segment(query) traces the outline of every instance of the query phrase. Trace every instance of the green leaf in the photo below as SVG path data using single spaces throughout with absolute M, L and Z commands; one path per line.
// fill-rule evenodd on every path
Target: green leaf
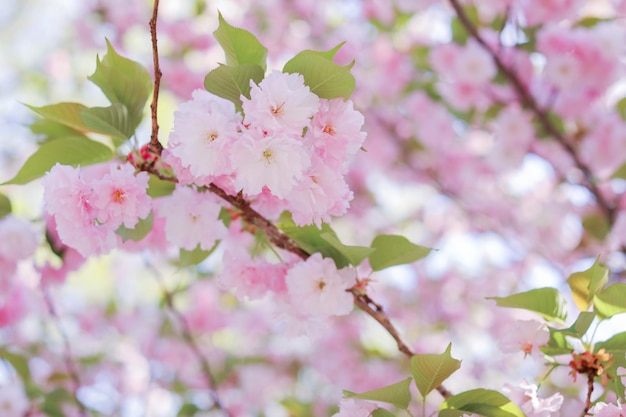
M 387 410 L 382 408 L 377 408 L 372 412 L 371 417 L 396 417 L 396 416 Z
M 410 387 L 412 379 L 408 378 L 403 381 L 374 390 L 358 394 L 344 390 L 344 397 L 349 398 L 362 399 L 366 400 L 383 402 L 391 404 L 401 409 L 407 409 L 411 400 Z
M 612 174 L 611 178 L 614 179 L 626 179 L 626 163 L 624 163 Z M 622 117 L 625 121 L 626 119 L 626 115 Z M 626 108 L 626 97 L 625 100 L 625 106 Z M 626 110 L 625 108 L 625 112 L 626 114 Z
M 548 342 L 547 346 L 540 346 L 540 350 L 545 354 L 549 356 L 555 356 L 572 353 L 573 349 L 572 346 L 569 344 L 566 338 L 566 333 L 562 332 L 558 329 L 553 328 L 549 326 L 548 327 L 550 334 L 550 338 Z
M 29 125 L 30 131 L 37 135 L 42 135 L 44 138 L 38 142 L 47 141 L 70 136 L 81 136 L 82 132 L 59 122 L 44 118 L 38 118 Z
M 260 65 L 246 64 L 237 66 L 220 65 L 206 75 L 204 82 L 205 89 L 210 92 L 218 96 L 226 99 L 234 103 L 237 109 L 241 112 L 241 96 L 250 97 L 250 89 L 251 91 L 250 80 L 259 85 L 264 75 L 264 69 Z
M 617 102 L 615 106 L 615 109 L 622 119 L 622 120 L 626 120 L 626 97 L 624 97 Z M 623 170 L 623 175 L 626 175 L 626 164 L 623 164 L 620 168 L 620 170 Z M 620 178 L 626 178 L 625 176 L 620 176 Z
M 570 336 L 578 338 L 582 338 L 587 331 L 591 325 L 596 315 L 595 313 L 583 311 L 579 315 L 573 325 L 568 328 L 564 329 L 556 330 L 555 331 L 564 334 L 562 335 Z
M 174 182 L 162 180 L 154 175 L 150 174 L 147 193 L 150 197 L 155 198 L 171 195 L 175 189 L 176 185 Z
M 127 108 L 124 104 L 118 103 L 114 103 L 108 107 L 99 107 L 87 108 L 80 111 L 80 115 L 85 125 L 94 131 L 111 136 L 116 142 L 118 146 L 131 137 L 134 132 L 135 126 L 131 126 Z
M 616 334 L 609 339 L 603 342 L 596 343 L 594 347 L 594 352 L 598 353 L 597 352 L 602 349 L 611 354 L 613 358 L 615 368 L 620 367 L 626 367 L 626 332 L 622 332 L 617 334 Z
M 319 252 L 325 258 L 333 259 L 337 268 L 342 268 L 348 266 L 351 262 L 349 258 L 341 252 L 348 252 L 355 262 L 362 253 L 360 249 L 356 249 L 353 254 L 352 249 L 357 247 L 349 247 L 345 246 L 340 250 L 328 241 L 333 241 L 333 236 L 339 242 L 335 232 L 327 223 L 322 223 L 321 231 L 315 225 L 303 226 L 296 226 L 286 211 L 279 221 L 277 225 L 283 232 L 291 238 L 307 253 L 312 254 Z M 343 246 L 340 242 L 338 246 Z M 326 235 L 325 239 L 322 235 Z
M 604 240 L 610 231 L 611 226 L 606 217 L 602 215 L 592 214 L 584 217 L 582 222 L 583 228 L 587 231 L 589 235 L 599 240 Z
M 466 414 L 476 414 L 486 417 L 526 417 L 522 410 L 505 396 L 497 391 L 482 389 L 475 389 L 458 394 L 446 399 L 440 408 L 439 417 L 457 417 Z
M 350 71 L 354 64 L 354 61 L 346 66 L 341 66 L 333 62 L 332 59 L 337 51 L 343 44 L 340 44 L 334 48 L 325 52 L 306 50 L 299 53 L 285 64 L 282 72 L 289 73 L 298 73 L 303 76 L 305 85 L 309 86 L 310 90 L 320 98 L 331 99 L 341 97 L 348 99 L 354 90 L 355 86 L 355 80 Z
M 577 27 L 592 28 L 601 23 L 608 22 L 615 20 L 614 18 L 605 18 L 593 16 L 585 16 L 585 17 L 578 21 L 573 25 L 573 27 Z
M 5 195 L 1 193 L 0 194 L 0 218 L 2 218 L 10 214 L 12 210 L 12 207 L 10 199 Z
M 368 257 L 373 271 L 378 271 L 392 266 L 411 263 L 423 258 L 429 254 L 432 249 L 411 243 L 407 238 L 397 235 L 377 235 L 370 246 L 376 250 Z
M 199 245 L 194 249 L 190 251 L 181 248 L 179 252 L 179 259 L 174 263 L 180 267 L 184 267 L 193 266 L 198 264 L 205 260 L 209 255 L 213 253 L 218 246 L 220 241 L 217 241 L 213 247 L 209 250 L 203 250 Z
M 215 38 L 222 47 L 225 53 L 227 65 L 235 66 L 249 64 L 261 67 L 264 74 L 266 67 L 266 60 L 268 51 L 253 34 L 246 30 L 232 26 L 225 21 L 221 13 L 219 13 L 219 25 L 217 30 L 213 32 Z
M 192 403 L 186 403 L 182 405 L 182 406 L 179 410 L 177 417 L 191 417 L 195 416 L 198 411 L 201 409 L 194 404 Z
M 43 120 L 56 123 L 71 129 L 83 133 L 90 130 L 85 124 L 80 116 L 81 111 L 88 108 L 80 103 L 64 102 L 56 104 L 41 107 L 37 107 L 26 105 L 33 111 L 44 118 Z M 44 129 L 49 129 L 50 124 Z M 38 128 L 42 128 L 40 124 Z
M 617 314 L 626 313 L 626 284 L 620 283 L 610 285 L 610 286 L 595 295 L 594 300 L 593 298 L 594 310 L 600 319 L 604 319 L 609 318 Z
M 19 376 L 23 382 L 29 381 L 31 379 L 29 366 L 28 365 L 28 358 L 19 354 L 11 352 L 4 348 L 0 348 L 0 359 L 7 361 L 13 368 Z
M 451 20 L 451 28 L 452 38 L 453 42 L 463 46 L 467 41 L 470 36 L 465 27 L 459 18 L 456 17 Z M 473 27 L 479 27 L 480 25 L 479 17 L 477 8 L 474 6 L 468 6 L 463 7 L 465 13 Z
M 341 243 L 335 234 L 326 232 L 321 234 L 320 237 L 327 242 L 334 248 L 342 254 L 348 261 L 352 266 L 357 266 L 372 253 L 375 249 L 369 247 L 357 246 L 351 246 L 345 245 Z
M 594 296 L 605 286 L 608 281 L 608 269 L 605 267 L 599 264 L 599 258 L 597 258 L 593 265 L 587 270 L 580 272 L 576 272 L 570 275 L 567 281 L 571 289 L 573 298 L 578 308 L 582 311 L 587 311 L 592 304 Z
M 410 361 L 412 374 L 418 389 L 424 399 L 431 391 L 437 387 L 452 374 L 460 368 L 461 361 L 452 358 L 450 352 L 452 348 L 450 343 L 442 354 L 418 354 L 411 357 Z
M 523 309 L 535 312 L 541 314 L 546 320 L 557 322 L 563 324 L 567 314 L 564 300 L 557 289 L 551 288 L 540 288 L 525 292 L 511 295 L 507 297 L 487 297 L 487 299 L 495 300 L 498 306 Z
M 120 103 L 126 106 L 128 113 L 128 126 L 131 131 L 135 130 L 142 118 L 144 108 L 152 90 L 152 84 L 150 76 L 145 68 L 138 63 L 117 54 L 107 39 L 107 52 L 101 61 L 98 57 L 97 60 L 96 70 L 88 79 L 100 88 L 112 104 L 116 103 Z
M 48 171 L 57 163 L 74 166 L 82 166 L 104 162 L 111 160 L 114 155 L 112 150 L 108 147 L 98 142 L 89 139 L 85 137 L 67 137 L 50 141 L 42 144 L 36 152 L 30 156 L 19 171 L 14 178 L 1 184 L 25 184 L 44 175 Z
M 151 212 L 147 217 L 143 219 L 139 219 L 138 223 L 131 229 L 127 228 L 123 225 L 118 228 L 115 233 L 122 237 L 123 242 L 130 240 L 135 241 L 139 241 L 146 237 L 148 233 L 152 230 L 153 224 L 153 213 Z

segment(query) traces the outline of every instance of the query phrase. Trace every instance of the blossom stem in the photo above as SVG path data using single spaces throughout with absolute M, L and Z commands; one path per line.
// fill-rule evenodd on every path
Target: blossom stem
M 161 155 L 163 147 L 158 138 L 159 127 L 158 123 L 157 112 L 158 101 L 160 85 L 162 74 L 159 63 L 159 58 L 157 42 L 157 21 L 159 4 L 159 0 L 154 0 L 153 13 L 152 17 L 149 22 L 153 55 L 154 77 L 154 85 L 152 102 L 150 106 L 151 110 L 151 118 L 152 122 L 151 139 L 148 147 L 150 151 L 157 155 Z

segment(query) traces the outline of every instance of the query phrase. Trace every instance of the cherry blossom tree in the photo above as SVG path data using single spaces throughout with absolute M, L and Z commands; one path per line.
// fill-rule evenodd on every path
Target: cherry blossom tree
M 62 18 L 73 31 L 24 71 L 7 62 L 7 77 L 19 81 L 6 98 L 13 114 L 23 115 L 21 134 L 32 146 L 3 141 L 0 198 L 0 407 L 6 416 L 396 416 L 479 416 L 494 417 L 621 416 L 626 414 L 625 248 L 626 112 L 623 76 L 626 2 L 537 0 L 357 1 L 178 2 L 97 0 L 73 3 L 75 12 Z M 30 95 L 27 74 L 39 74 L 45 87 Z M 29 5 L 12 2 L 6 15 L 27 16 Z M 83 57 L 90 65 L 71 65 Z

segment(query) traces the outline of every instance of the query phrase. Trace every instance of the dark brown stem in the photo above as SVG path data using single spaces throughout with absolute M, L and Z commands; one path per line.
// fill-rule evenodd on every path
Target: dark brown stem
M 157 23 L 159 0 L 154 0 L 153 14 L 149 24 L 150 29 L 153 55 L 154 77 L 154 81 L 153 96 L 151 106 L 151 116 L 152 124 L 151 139 L 148 147 L 151 152 L 157 155 L 161 155 L 163 147 L 158 138 L 159 127 L 158 123 L 157 112 L 158 100 L 160 85 L 162 74 L 159 64 L 159 58 L 157 42 Z
M 67 335 L 61 325 L 61 320 L 56 310 L 55 306 L 47 288 L 45 285 L 41 285 L 41 289 L 46 306 L 51 317 L 59 333 L 60 333 L 63 344 L 63 358 L 67 373 L 71 380 L 73 385 L 72 392 L 73 397 L 78 407 L 79 415 L 82 417 L 86 417 L 88 413 L 87 409 L 77 397 L 77 393 L 82 384 L 81 383 L 80 377 L 75 365 L 69 340 Z
M 581 171 L 584 176 L 587 188 L 594 196 L 599 207 L 606 217 L 610 224 L 614 224 L 615 210 L 606 200 L 597 186 L 592 171 L 580 158 L 575 148 L 571 139 L 564 136 L 552 121 L 549 116 L 549 112 L 545 109 L 541 108 L 526 86 L 516 72 L 505 64 L 499 55 L 492 50 L 478 31 L 459 2 L 459 0 L 449 0 L 458 17 L 460 22 L 474 40 L 484 49 L 489 53 L 498 69 L 507 79 L 517 94 L 522 105 L 529 109 L 534 115 L 542 129 L 559 143 L 571 157 L 576 167 Z
M 587 379 L 587 393 L 585 407 L 584 411 L 584 415 L 587 415 L 592 406 L 591 397 L 594 390 L 594 381 L 596 373 L 595 370 L 588 372 Z

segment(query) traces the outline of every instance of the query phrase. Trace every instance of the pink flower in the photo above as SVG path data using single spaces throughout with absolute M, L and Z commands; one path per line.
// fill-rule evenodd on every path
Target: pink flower
M 97 217 L 99 222 L 106 223 L 109 228 L 116 229 L 122 225 L 128 228 L 135 227 L 139 219 L 147 218 L 151 210 L 151 199 L 147 194 L 149 175 L 145 172 L 140 172 L 135 175 L 135 169 L 130 163 L 119 165 L 110 165 L 110 172 L 100 179 L 92 183 L 93 194 L 92 203 L 98 214 Z
M 455 80 L 463 83 L 474 84 L 483 84 L 488 82 L 497 74 L 497 69 L 493 60 L 489 53 L 483 47 L 473 40 L 470 40 L 456 57 L 454 64 L 455 75 L 454 76 Z
M 236 174 L 235 187 L 250 196 L 261 193 L 264 187 L 268 188 L 271 193 L 280 198 L 284 198 L 294 187 L 311 163 L 308 151 L 301 142 L 293 139 L 283 134 L 278 134 L 257 139 L 250 134 L 244 134 L 234 145 L 232 151 L 232 164 Z
M 595 417 L 622 417 L 626 415 L 626 404 L 620 404 L 619 401 L 615 404 L 610 404 L 601 402 L 596 404 L 590 411 L 590 414 Z
M 532 354 L 540 354 L 539 347 L 546 344 L 549 339 L 549 333 L 546 329 L 544 324 L 534 320 L 517 320 L 513 330 L 509 332 L 498 340 L 501 350 L 506 353 L 516 353 L 522 351 L 525 355 Z
M 7 384 L 0 385 L 0 409 L 3 417 L 21 417 L 27 414 L 30 407 L 29 405 L 29 401 L 24 391 L 23 385 L 17 381 L 12 381 Z
M 228 158 L 230 145 L 237 139 L 241 117 L 236 111 L 233 103 L 211 94 L 203 90 L 195 90 L 192 100 L 181 104 L 175 114 L 174 129 L 170 137 L 169 148 L 171 153 L 179 159 L 182 166 L 188 168 L 193 177 L 229 175 L 232 171 Z
M 0 258 L 19 260 L 25 259 L 33 255 L 37 247 L 37 238 L 34 232 L 28 224 L 12 216 L 8 216 L 0 220 Z
M 25 305 L 24 294 L 24 287 L 18 284 L 8 290 L 4 289 L 0 295 L 0 328 L 12 325 L 23 317 L 27 311 L 27 306 Z
M 218 218 L 221 208 L 214 196 L 207 192 L 197 192 L 191 188 L 178 186 L 170 197 L 166 197 L 167 201 L 163 201 L 158 208 L 159 215 L 166 218 L 165 231 L 168 242 L 187 250 L 193 250 L 199 245 L 204 250 L 210 250 L 218 240 L 226 236 L 227 230 L 222 222 Z
M 560 417 L 559 411 L 564 400 L 563 396 L 557 393 L 547 398 L 539 398 L 537 392 L 537 385 L 523 382 L 518 387 L 507 384 L 504 386 L 503 391 L 508 394 L 509 398 L 521 408 L 527 417 Z
M 245 297 L 252 299 L 256 299 L 261 298 L 269 292 L 273 292 L 279 294 L 286 291 L 285 277 L 288 267 L 284 264 L 271 264 L 263 259 L 247 259 L 226 253 L 224 256 L 224 269 L 219 278 L 220 284 L 226 288 L 233 289 L 236 296 L 241 299 Z
M 353 296 L 346 290 L 355 284 L 356 273 L 352 268 L 337 269 L 332 259 L 322 258 L 321 253 L 315 253 L 306 260 L 295 265 L 289 269 L 286 276 L 287 290 L 293 308 L 305 314 L 324 317 L 336 315 L 345 315 L 351 312 L 353 308 Z
M 304 77 L 300 74 L 288 74 L 277 71 L 273 71 L 256 86 L 251 80 L 250 100 L 242 96 L 242 105 L 245 116 L 245 123 L 250 124 L 268 132 L 277 132 L 281 131 L 294 135 L 301 136 L 305 126 L 309 125 L 310 118 L 314 115 L 318 108 L 319 98 L 310 91 L 309 87 L 304 85 Z
M 348 399 L 342 399 L 339 404 L 340 411 L 331 417 L 367 417 L 371 416 L 371 413 L 379 407 L 376 404 L 362 400 Z

